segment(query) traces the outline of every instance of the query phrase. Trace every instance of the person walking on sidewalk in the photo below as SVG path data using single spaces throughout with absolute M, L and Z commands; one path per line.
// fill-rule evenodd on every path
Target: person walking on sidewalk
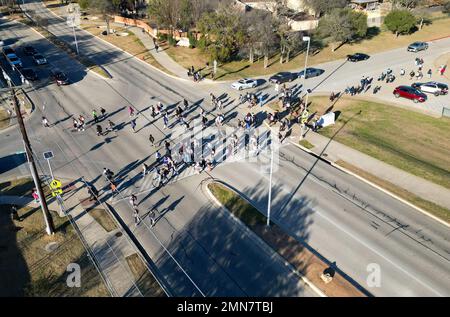
M 129 116 L 132 117 L 134 116 L 134 108 L 131 106 L 128 107 Z
M 96 110 L 94 108 L 92 111 L 92 115 L 95 123 L 98 123 L 98 115 Z
M 137 197 L 133 194 L 132 193 L 129 199 L 130 204 L 134 207 L 132 208 L 137 208 Z
M 97 200 L 99 193 L 95 186 L 93 185 L 88 185 L 88 193 L 90 194 L 89 201 L 96 200 Z
M 145 163 L 144 162 L 142 166 L 143 172 L 143 177 L 144 179 L 147 174 L 148 174 L 149 170 L 148 165 Z
M 114 131 L 115 125 L 111 120 L 108 120 L 108 126 L 107 131 L 110 132 Z
M 139 215 L 139 211 L 136 207 L 134 208 L 133 209 L 133 215 L 135 223 L 135 227 L 137 227 L 137 226 L 141 221 L 141 219 Z
M 156 146 L 155 145 L 154 142 L 155 140 L 152 134 L 150 134 L 148 139 L 149 139 L 150 144 L 151 142 L 152 147 Z
M 165 113 L 163 117 L 164 127 L 164 129 L 167 129 L 168 128 L 169 120 L 167 113 Z
M 101 126 L 100 125 L 96 125 L 97 136 L 99 136 L 103 135 L 103 130 Z
M 44 116 L 42 118 L 42 125 L 45 127 L 50 127 L 48 119 Z
M 136 132 L 135 127 L 136 129 L 136 119 L 134 119 L 130 121 L 130 124 L 132 129 L 134 133 Z
M 428 75 L 431 80 L 432 74 L 432 72 L 431 67 L 427 72 Z
M 106 112 L 106 111 L 102 106 L 100 109 L 101 115 L 102 120 L 105 116 Z
M 82 131 L 85 131 L 85 120 L 84 116 L 80 115 L 78 119 L 79 123 L 80 123 L 80 127 Z
M 184 110 L 186 111 L 187 110 L 189 105 L 187 100 L 185 99 L 183 99 Z

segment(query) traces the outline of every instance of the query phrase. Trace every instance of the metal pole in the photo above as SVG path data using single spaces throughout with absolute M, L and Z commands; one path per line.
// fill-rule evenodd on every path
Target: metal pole
M 48 164 L 50 173 L 52 180 L 54 179 L 54 178 L 51 167 L 50 161 L 51 160 L 47 159 Z
M 269 194 L 268 198 L 267 217 L 267 221 L 266 225 L 269 226 L 270 226 L 270 222 L 271 206 L 271 201 L 272 183 L 273 165 L 273 157 L 274 153 L 273 148 L 273 143 L 271 146 L 271 163 L 270 167 L 269 186 Z
M 20 107 L 15 95 L 15 91 L 10 82 L 9 83 L 10 85 L 11 95 L 14 105 L 17 119 L 18 123 L 22 136 L 27 157 L 30 167 L 31 172 L 38 194 L 46 225 L 46 232 L 50 235 L 54 234 L 54 224 L 48 209 L 47 203 L 44 196 L 39 177 L 38 176 L 35 163 L 30 144 L 25 128 L 22 116 L 20 112 Z
M 305 83 L 306 79 L 306 71 L 308 58 L 310 46 L 310 37 L 307 37 L 307 42 L 308 42 L 306 55 L 305 60 L 304 78 L 303 83 L 303 87 L 306 89 Z M 308 103 L 308 98 L 309 94 L 307 89 L 306 91 L 306 100 L 305 107 L 307 107 Z
M 75 23 L 73 20 L 73 26 L 72 24 L 73 30 L 73 31 L 75 42 L 77 53 L 77 55 L 79 55 L 79 51 L 77 41 L 75 29 L 74 23 Z

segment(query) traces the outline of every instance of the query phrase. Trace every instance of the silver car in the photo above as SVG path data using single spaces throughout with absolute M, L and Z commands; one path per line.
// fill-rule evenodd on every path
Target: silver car
M 425 42 L 414 42 L 408 46 L 407 51 L 412 52 L 417 52 L 428 49 L 428 44 Z
M 39 54 L 35 54 L 34 56 L 33 54 L 33 58 L 36 64 L 38 65 L 42 65 L 47 64 L 47 60 L 46 59 L 43 55 Z

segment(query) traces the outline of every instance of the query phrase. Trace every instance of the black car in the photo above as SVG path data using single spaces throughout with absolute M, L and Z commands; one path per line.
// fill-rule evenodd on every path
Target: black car
M 26 46 L 25 46 L 23 50 L 24 54 L 28 56 L 32 56 L 36 54 L 37 54 L 37 50 L 32 46 L 28 46 L 30 45 Z
M 285 83 L 283 82 L 293 81 L 296 77 L 297 76 L 293 73 L 287 72 L 280 72 L 274 75 L 269 78 L 269 81 L 276 84 Z
M 38 77 L 36 73 L 33 69 L 29 68 L 23 68 L 21 72 L 25 78 L 26 79 L 32 81 L 34 81 L 38 79 Z
M 54 80 L 58 86 L 62 85 L 66 85 L 69 84 L 69 80 L 66 74 L 61 71 L 57 70 L 51 72 L 51 76 L 52 80 Z
M 370 57 L 369 55 L 361 53 L 357 53 L 352 55 L 347 55 L 347 60 L 352 62 L 356 62 L 366 60 Z

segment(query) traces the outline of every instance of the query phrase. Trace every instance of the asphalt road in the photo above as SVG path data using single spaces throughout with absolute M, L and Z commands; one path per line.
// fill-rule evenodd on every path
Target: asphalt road
M 273 218 L 298 238 L 306 240 L 315 251 L 326 258 L 374 296 L 448 296 L 450 292 L 449 258 L 450 250 L 448 228 L 432 220 L 399 202 L 322 162 L 315 163 L 313 158 L 296 148 L 284 145 L 279 168 L 274 175 Z M 55 152 L 54 173 L 63 177 L 79 178 L 81 174 L 89 180 L 95 180 L 98 187 L 105 183 L 99 175 L 104 166 L 125 177 L 124 183 L 138 191 L 142 190 L 139 175 L 141 161 L 153 162 L 153 149 L 147 144 L 148 133 L 152 133 L 157 140 L 169 137 L 175 140 L 180 135 L 170 135 L 169 131 L 163 129 L 160 121 L 153 123 L 147 110 L 138 118 L 138 128 L 148 125 L 135 135 L 128 126 L 129 118 L 124 108 L 130 104 L 142 110 L 159 101 L 171 106 L 185 97 L 192 102 L 199 102 L 206 110 L 210 109 L 208 95 L 212 88 L 174 80 L 88 36 L 79 35 L 80 48 L 92 57 L 104 62 L 113 79 L 107 81 L 89 73 L 27 28 L 2 22 L 0 26 L 1 38 L 16 38 L 22 42 L 31 42 L 46 54 L 53 65 L 66 71 L 74 83 L 65 87 L 50 86 L 44 79 L 30 95 L 39 109 L 27 124 L 36 154 L 40 157 L 42 152 L 50 148 Z M 312 296 L 275 256 L 265 253 L 259 244 L 247 239 L 242 227 L 211 206 L 198 186 L 205 176 L 193 176 L 170 185 L 161 191 L 139 194 L 143 211 L 156 205 L 163 216 L 156 224 L 151 234 L 146 226 L 139 226 L 135 233 L 138 239 L 147 246 L 152 258 L 179 295 L 199 294 L 199 289 L 206 294 L 253 295 Z M 248 196 L 261 210 L 265 210 L 267 177 L 254 163 L 223 164 L 210 174 L 225 181 Z M 97 138 L 92 128 L 82 133 L 72 133 L 70 114 L 84 113 L 87 118 L 92 108 L 104 106 L 112 114 L 110 119 L 124 127 L 115 134 Z M 22 146 L 16 130 L 1 134 L 2 156 L 21 150 Z M 381 270 L 381 286 L 369 288 L 366 282 L 370 263 L 378 264 Z M 124 200 L 113 201 L 115 207 L 131 226 L 131 210 Z M 187 273 L 181 272 L 156 241 L 155 236 L 168 248 Z M 41 111 L 53 122 L 59 122 L 55 128 L 45 129 L 40 126 Z M 68 38 L 67 27 L 62 24 L 55 26 L 55 31 Z M 391 60 L 384 62 L 379 64 L 379 71 L 389 67 Z M 276 280 L 275 286 L 268 286 L 266 280 Z M 46 167 L 41 159 L 40 165 L 45 172 Z M 197 108 L 190 118 L 199 113 Z M 16 169 L 8 173 L 22 172 Z M 196 283 L 197 289 L 187 275 Z M 359 70 L 354 76 L 359 79 Z

